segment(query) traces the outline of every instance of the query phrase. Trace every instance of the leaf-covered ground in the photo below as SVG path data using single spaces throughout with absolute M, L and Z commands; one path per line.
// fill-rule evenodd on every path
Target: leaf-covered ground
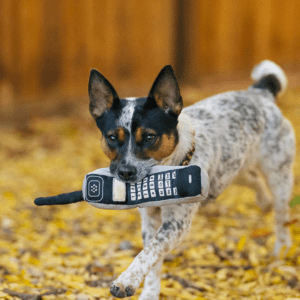
M 0 131 L 0 271 L 0 299 L 113 299 L 109 292 L 109 283 L 126 269 L 142 248 L 142 242 L 140 230 L 140 218 L 138 210 L 118 211 L 98 210 L 84 202 L 65 206 L 37 207 L 32 203 L 35 197 L 53 195 L 80 189 L 84 175 L 95 169 L 108 166 L 108 161 L 100 150 L 100 134 L 87 112 L 87 107 L 72 117 L 52 117 L 31 119 L 29 123 L 20 130 L 10 128 Z M 161 299 L 175 300 L 236 299 L 274 300 L 300 298 L 300 204 L 290 209 L 291 223 L 286 225 L 291 229 L 294 244 L 287 254 L 281 253 L 280 258 L 276 259 L 271 255 L 275 239 L 274 232 L 274 213 L 263 215 L 256 206 L 253 192 L 247 188 L 231 186 L 215 202 L 208 205 L 197 214 L 190 233 L 181 246 L 167 256 L 163 269 Z M 294 195 L 300 195 L 300 93 L 291 88 L 279 102 L 279 106 L 294 125 L 298 139 L 298 148 L 295 169 L 295 182 Z M 199 95 L 194 91 L 186 92 L 188 100 Z M 137 299 L 140 291 L 130 299 Z

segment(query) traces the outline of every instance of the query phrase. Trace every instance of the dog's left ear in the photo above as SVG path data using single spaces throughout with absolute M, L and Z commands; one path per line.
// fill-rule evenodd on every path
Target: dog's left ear
M 154 82 L 154 83 L 147 98 L 151 100 L 154 99 L 156 102 L 157 106 L 164 110 L 166 112 L 171 111 L 177 115 L 179 115 L 183 107 L 183 102 L 181 97 L 178 83 L 172 67 L 170 65 L 166 65 L 161 71 Z

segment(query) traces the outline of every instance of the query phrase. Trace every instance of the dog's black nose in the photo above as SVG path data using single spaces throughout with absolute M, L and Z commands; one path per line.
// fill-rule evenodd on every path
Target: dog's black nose
M 133 166 L 120 166 L 118 170 L 118 174 L 121 179 L 125 181 L 134 181 L 136 179 L 137 169 Z

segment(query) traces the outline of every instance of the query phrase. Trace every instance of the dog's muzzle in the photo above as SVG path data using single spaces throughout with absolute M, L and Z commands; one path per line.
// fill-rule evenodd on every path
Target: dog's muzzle
M 133 166 L 125 165 L 124 166 L 120 166 L 118 169 L 118 172 L 117 172 L 120 179 L 124 181 L 130 181 L 132 182 L 136 180 L 137 172 L 137 168 Z

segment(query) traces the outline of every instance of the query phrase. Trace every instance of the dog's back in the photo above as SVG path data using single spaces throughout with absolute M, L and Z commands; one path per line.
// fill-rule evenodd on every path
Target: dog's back
M 195 130 L 196 149 L 191 163 L 199 164 L 207 170 L 211 181 L 210 190 L 210 197 L 215 198 L 223 191 L 242 170 L 252 168 L 261 163 L 264 156 L 270 154 L 274 148 L 281 146 L 283 154 L 287 149 L 283 149 L 284 144 L 279 145 L 278 137 L 282 134 L 282 130 L 286 131 L 284 135 L 289 136 L 288 147 L 291 151 L 291 156 L 293 156 L 294 142 L 294 137 L 293 130 L 288 121 L 283 116 L 280 110 L 275 103 L 276 96 L 284 91 L 286 87 L 286 79 L 282 70 L 277 68 L 275 64 L 269 61 L 265 61 L 253 70 L 253 77 L 258 80 L 247 90 L 228 92 L 213 96 L 197 103 L 184 109 L 182 113 L 189 115 L 194 126 Z M 279 156 L 278 161 L 283 160 Z

